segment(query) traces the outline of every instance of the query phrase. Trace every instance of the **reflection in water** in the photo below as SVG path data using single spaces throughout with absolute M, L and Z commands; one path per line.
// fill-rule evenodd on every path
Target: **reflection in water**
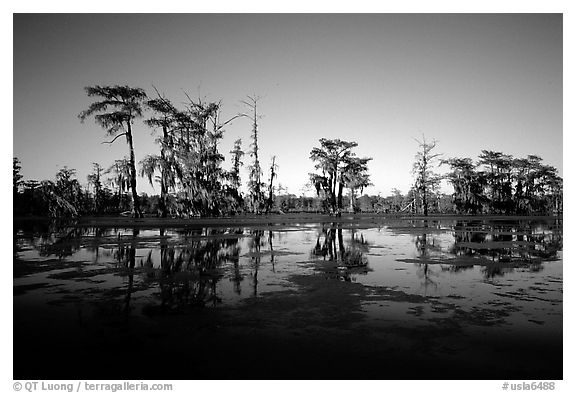
M 322 227 L 317 237 L 316 245 L 311 252 L 312 257 L 321 257 L 325 260 L 333 261 L 344 267 L 352 268 L 357 267 L 364 267 L 368 264 L 367 259 L 363 254 L 369 251 L 369 245 L 362 235 L 357 238 L 355 229 L 349 229 L 350 235 L 347 247 L 344 242 L 343 228 L 335 228 L 333 224 L 331 228 Z
M 487 224 L 481 222 L 467 221 L 458 221 L 454 227 L 454 236 L 455 240 L 454 247 L 451 252 L 456 255 L 479 256 L 487 257 L 494 261 L 500 261 L 505 262 L 517 260 L 546 259 L 554 258 L 562 246 L 562 232 L 557 223 L 550 225 L 541 224 L 534 226 L 527 222 L 515 223 L 500 222 Z
M 321 257 L 325 261 L 331 262 L 335 263 L 335 268 L 324 267 L 324 272 L 328 278 L 332 277 L 345 281 L 352 281 L 352 275 L 367 274 L 368 270 L 368 259 L 364 254 L 369 252 L 370 244 L 364 238 L 363 234 L 358 235 L 356 229 L 343 229 L 335 224 L 328 226 L 323 226 L 319 231 L 317 235 L 316 243 L 310 254 L 315 259 Z M 347 243 L 344 240 L 344 233 L 345 231 L 349 234 Z
M 557 221 L 550 223 L 510 222 L 500 221 L 487 223 L 482 221 L 457 221 L 454 227 L 454 243 L 449 252 L 457 257 L 469 257 L 485 259 L 495 263 L 483 266 L 483 271 L 486 278 L 493 278 L 514 271 L 515 263 L 520 263 L 527 266 L 531 271 L 535 272 L 543 270 L 542 261 L 557 259 L 557 254 L 562 248 L 562 237 L 561 224 Z
M 437 288 L 438 284 L 430 277 L 436 274 L 431 272 L 429 268 L 428 259 L 431 253 L 438 253 L 442 249 L 436 244 L 434 236 L 430 236 L 427 232 L 429 225 L 428 220 L 423 220 L 422 233 L 418 235 L 416 235 L 414 240 L 417 257 L 424 262 L 418 264 L 419 268 L 417 274 L 419 278 L 423 279 L 422 285 L 424 288 L 424 293 L 426 294 L 429 287 Z M 435 224 L 435 229 L 440 229 L 439 224 Z
M 43 334 L 53 337 L 64 328 L 101 334 L 106 340 L 141 323 L 159 326 L 155 336 L 144 330 L 134 342 L 150 343 L 175 327 L 182 336 L 192 334 L 194 346 L 211 337 L 210 345 L 223 338 L 230 338 L 223 347 L 229 348 L 244 339 L 243 332 L 248 332 L 250 343 L 289 329 L 281 339 L 306 337 L 307 343 L 325 339 L 326 348 L 336 341 L 339 347 L 353 335 L 355 344 L 369 348 L 361 355 L 374 353 L 373 339 L 382 333 L 381 352 L 387 356 L 395 350 L 388 343 L 413 345 L 419 352 L 429 349 L 432 341 L 439 340 L 438 348 L 463 353 L 461 343 L 480 329 L 493 337 L 530 335 L 549 338 L 553 343 L 562 328 L 562 222 L 543 221 L 531 222 L 464 220 L 450 222 L 429 219 L 388 221 L 379 228 L 342 223 L 303 227 L 227 229 L 223 228 L 173 229 L 87 228 L 47 226 L 23 227 L 15 230 L 14 299 L 20 346 L 32 334 L 38 335 L 38 315 L 63 312 Z M 70 318 L 63 310 L 82 311 L 81 317 Z M 60 345 L 66 339 L 57 337 L 51 341 Z M 230 335 L 218 333 L 225 328 Z
M 177 246 L 168 244 L 163 230 L 161 231 L 160 250 L 160 266 L 156 275 L 160 287 L 161 309 L 174 311 L 193 306 L 216 306 L 222 301 L 217 292 L 217 284 L 223 276 L 221 266 L 228 262 L 233 262 L 235 273 L 232 280 L 235 284 L 235 290 L 240 293 L 240 283 L 243 278 L 239 271 L 238 260 L 240 250 L 237 237 L 229 237 L 221 238 L 217 236 L 228 234 L 225 230 L 213 230 L 202 231 L 186 231 L 181 233 L 187 240 L 184 244 Z M 237 230 L 234 234 L 241 235 Z
M 254 271 L 253 274 L 253 296 L 257 298 L 258 292 L 258 272 L 260 265 L 261 259 L 261 255 L 262 237 L 264 234 L 264 230 L 254 230 L 251 232 L 252 236 L 249 241 L 249 248 L 251 255 L 251 260 Z
M 123 308 L 124 312 L 129 313 L 131 309 L 130 306 L 131 297 L 134 290 L 134 276 L 136 264 L 136 250 L 135 241 L 138 237 L 139 233 L 139 229 L 134 229 L 131 239 L 124 239 L 118 243 L 118 247 L 113 252 L 114 257 L 117 262 L 119 268 L 123 269 L 128 279 L 128 283 L 124 297 Z
M 153 296 L 159 300 L 157 307 L 163 312 L 175 312 L 191 307 L 215 307 L 223 302 L 222 292 L 228 287 L 222 284 L 223 276 L 230 285 L 230 292 L 242 297 L 259 297 L 262 285 L 261 275 L 285 275 L 291 271 L 277 269 L 278 259 L 285 260 L 286 249 L 275 247 L 277 237 L 292 248 L 291 235 L 284 238 L 279 237 L 282 232 L 258 229 L 184 229 L 151 231 L 134 229 L 69 227 L 52 225 L 20 229 L 15 232 L 16 260 L 26 267 L 17 271 L 26 273 L 36 266 L 25 260 L 34 249 L 40 258 L 56 257 L 60 260 L 72 259 L 85 260 L 79 255 L 92 255 L 93 265 L 106 267 L 102 272 L 113 272 L 124 279 L 123 310 L 130 312 L 133 294 L 151 288 L 160 288 Z M 383 230 L 363 230 L 335 223 L 323 225 L 316 230 L 315 242 L 310 252 L 313 259 L 325 261 L 319 268 L 326 277 L 355 282 L 359 275 L 367 275 L 375 268 L 381 271 L 380 258 L 388 258 L 385 244 L 396 236 L 409 236 L 412 240 L 414 259 L 403 260 L 413 263 L 416 269 L 413 276 L 427 295 L 429 289 L 436 290 L 447 274 L 461 273 L 479 270 L 487 281 L 510 273 L 515 275 L 519 268 L 536 274 L 544 269 L 542 262 L 559 259 L 558 252 L 562 250 L 562 221 L 527 222 L 467 220 L 451 222 L 433 220 L 394 221 Z M 80 279 L 97 275 L 81 271 L 64 273 Z M 270 271 L 261 272 L 262 263 L 270 263 Z M 371 249 L 374 245 L 379 252 L 372 257 Z M 409 249 L 403 249 L 399 255 L 410 255 Z M 251 278 L 248 286 L 243 285 L 246 276 Z M 41 270 L 50 270 L 50 265 L 44 265 Z M 241 257 L 242 246 L 248 252 Z
M 268 234 L 268 240 L 270 255 L 270 261 L 272 266 L 272 270 L 275 274 L 275 257 L 273 245 L 273 238 L 274 236 L 272 231 L 269 231 Z

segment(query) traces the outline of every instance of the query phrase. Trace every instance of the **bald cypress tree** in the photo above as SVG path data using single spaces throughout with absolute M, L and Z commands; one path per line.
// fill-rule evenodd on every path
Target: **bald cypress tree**
M 104 128 L 107 134 L 114 137 L 111 141 L 105 142 L 110 144 L 115 142 L 120 136 L 125 136 L 127 144 L 129 148 L 129 161 L 130 177 L 129 182 L 132 193 L 133 201 L 133 208 L 132 213 L 134 217 L 142 217 L 136 186 L 137 187 L 135 159 L 132 128 L 133 123 L 135 119 L 142 116 L 143 108 L 143 104 L 147 97 L 146 93 L 143 89 L 117 85 L 113 86 L 101 86 L 98 85 L 85 87 L 86 94 L 90 97 L 95 97 L 101 100 L 92 103 L 87 110 L 80 112 L 79 117 L 82 122 L 88 117 L 93 116 L 97 124 Z
M 169 99 L 164 97 L 156 90 L 158 98 L 152 99 L 146 102 L 146 106 L 153 111 L 153 115 L 144 121 L 148 126 L 154 128 L 161 129 L 162 135 L 157 141 L 160 145 L 160 156 L 150 155 L 146 156 L 140 163 L 141 175 L 147 177 L 151 185 L 153 185 L 152 179 L 156 170 L 160 171 L 160 197 L 158 207 L 158 216 L 165 218 L 168 214 L 168 194 L 170 188 L 175 189 L 175 177 L 177 173 L 172 169 L 176 167 L 174 148 L 174 135 L 177 122 L 178 111 Z
M 415 189 L 420 197 L 424 216 L 428 215 L 429 204 L 431 196 L 438 187 L 441 180 L 441 176 L 434 172 L 433 168 L 438 165 L 438 160 L 441 155 L 442 154 L 432 153 L 436 146 L 436 139 L 431 142 L 426 142 L 424 135 L 422 140 L 417 140 L 420 149 L 415 156 L 415 161 L 413 165 L 413 173 L 415 177 Z
M 252 128 L 251 139 L 252 137 L 251 150 L 248 152 L 253 159 L 253 163 L 249 167 L 249 178 L 248 185 L 253 213 L 260 213 L 264 200 L 264 190 L 265 185 L 262 181 L 263 172 L 260 164 L 259 157 L 258 132 L 258 120 L 260 116 L 258 113 L 258 101 L 262 98 L 258 96 L 248 96 L 246 100 L 240 101 L 248 107 L 249 112 L 240 115 L 249 118 L 252 122 Z
M 310 179 L 316 188 L 318 194 L 322 190 L 325 195 L 328 207 L 332 213 L 339 214 L 342 208 L 342 192 L 345 185 L 345 167 L 351 157 L 356 156 L 351 150 L 358 145 L 356 142 L 343 141 L 339 139 L 329 139 L 321 138 L 319 141 L 321 146 L 313 148 L 310 154 L 310 158 L 315 164 L 316 169 L 322 172 L 319 174 L 310 174 Z

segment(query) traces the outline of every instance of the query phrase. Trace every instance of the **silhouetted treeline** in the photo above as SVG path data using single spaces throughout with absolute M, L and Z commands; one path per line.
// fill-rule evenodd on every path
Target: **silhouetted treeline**
M 128 172 L 122 160 L 115 161 L 110 167 L 103 169 L 96 164 L 92 173 L 87 176 L 88 184 L 83 186 L 76 177 L 76 170 L 65 167 L 58 171 L 54 179 L 41 181 L 33 180 L 23 180 L 19 160 L 14 158 L 14 214 L 18 216 L 35 215 L 33 216 L 72 217 L 86 215 L 108 215 L 129 214 L 132 208 L 132 195 L 128 192 L 129 184 L 127 180 Z M 368 212 L 391 213 L 397 212 L 413 198 L 413 192 L 403 195 L 396 189 L 395 194 L 389 197 L 371 196 L 364 195 L 356 198 L 352 202 L 349 195 L 340 196 L 344 206 L 349 206 L 353 203 L 357 211 Z M 324 213 L 325 201 L 323 197 L 296 196 L 279 190 L 268 196 L 272 201 L 269 209 L 271 213 L 305 212 L 316 213 Z M 160 196 L 141 193 L 139 197 L 142 212 L 148 215 L 156 215 L 162 203 Z M 178 209 L 183 203 L 178 193 L 169 193 L 166 198 L 166 205 L 169 209 L 168 215 L 173 217 L 182 216 Z M 449 196 L 443 195 L 440 203 L 434 204 L 432 212 L 449 212 Z M 241 205 L 234 204 L 235 214 L 243 212 Z M 246 212 L 251 212 L 250 207 L 246 207 Z
M 226 120 L 222 119 L 221 102 L 207 102 L 199 98 L 195 100 L 186 95 L 188 101 L 180 108 L 157 90 L 154 99 L 143 89 L 127 86 L 95 86 L 85 87 L 86 95 L 96 98 L 86 110 L 78 114 L 81 121 L 92 117 L 112 139 L 104 143 L 113 143 L 124 136 L 128 147 L 128 156 L 116 162 L 118 196 L 124 189 L 132 194 L 131 215 L 140 218 L 143 209 L 137 191 L 137 173 L 146 178 L 151 185 L 158 184 L 160 193 L 157 208 L 159 217 L 175 216 L 211 216 L 230 215 L 246 210 L 256 213 L 268 210 L 271 203 L 270 191 L 275 177 L 275 158 L 272 158 L 270 182 L 267 186 L 262 180 L 264 176 L 260 163 L 258 141 L 259 97 L 248 97 L 243 103 L 248 109 L 247 113 L 239 113 Z M 232 154 L 233 166 L 229 172 L 221 167 L 226 158 L 219 149 L 226 125 L 238 118 L 249 118 L 252 123 L 250 137 L 252 141 L 249 152 L 252 161 L 249 166 L 250 176 L 247 184 L 249 191 L 245 198 L 240 193 L 239 171 L 244 153 L 240 139 L 236 141 Z M 158 150 L 155 154 L 148 154 L 139 163 L 135 162 L 134 140 L 138 135 L 135 120 L 142 117 L 145 125 L 159 133 L 157 140 Z
M 455 212 L 467 214 L 487 213 L 506 214 L 561 214 L 563 209 L 563 179 L 557 174 L 557 169 L 549 165 L 544 165 L 541 158 L 533 154 L 525 158 L 518 158 L 499 152 L 483 150 L 475 164 L 470 158 L 454 158 L 442 161 L 452 169 L 447 178 L 454 188 L 453 200 Z
M 277 156 L 271 155 L 270 175 L 266 180 L 260 160 L 262 155 L 259 145 L 260 97 L 252 96 L 241 102 L 248 110 L 222 121 L 221 102 L 206 102 L 201 99 L 193 100 L 187 95 L 188 102 L 179 107 L 156 90 L 156 97 L 152 99 L 144 89 L 127 86 L 95 86 L 85 87 L 86 94 L 97 99 L 78 116 L 82 121 L 92 117 L 111 139 L 103 143 L 113 143 L 123 136 L 128 146 L 128 156 L 116 160 L 107 168 L 93 162 L 93 171 L 87 177 L 88 186 L 83 188 L 75 176 L 75 170 L 65 167 L 58 172 L 53 180 L 22 180 L 20 160 L 13 158 L 13 193 L 15 214 L 61 217 L 123 213 L 139 218 L 145 213 L 166 217 L 221 216 L 248 213 L 291 212 L 295 211 L 322 212 L 338 215 L 343 211 L 428 214 L 428 212 L 470 214 L 490 213 L 503 214 L 562 214 L 562 180 L 554 167 L 542 164 L 540 157 L 531 155 L 522 160 L 503 153 L 483 150 L 476 164 L 469 158 L 454 158 L 440 161 L 452 169 L 446 178 L 454 188 L 452 201 L 438 190 L 442 177 L 433 170 L 441 154 L 435 153 L 436 141 L 417 140 L 419 147 L 413 167 L 414 183 L 406 196 L 394 189 L 388 198 L 359 196 L 365 188 L 372 185 L 368 167 L 372 157 L 357 157 L 353 149 L 359 145 L 355 142 L 321 138 L 319 147 L 313 148 L 309 156 L 318 172 L 309 174 L 308 184 L 316 189 L 316 198 L 284 196 L 274 182 L 278 175 Z M 241 193 L 240 168 L 243 164 L 242 139 L 236 140 L 231 155 L 232 168 L 226 171 L 222 166 L 226 158 L 218 148 L 227 125 L 239 118 L 250 119 L 250 137 L 247 193 Z M 158 133 L 156 154 L 147 154 L 139 163 L 135 162 L 134 139 L 139 134 L 135 122 L 136 118 L 143 118 L 143 124 Z M 159 187 L 159 195 L 150 197 L 137 193 L 137 173 Z
M 29 215 L 59 217 L 69 217 L 83 215 L 108 215 L 129 214 L 132 204 L 131 195 L 127 191 L 121 176 L 116 171 L 116 165 L 103 171 L 97 186 L 90 179 L 95 180 L 94 173 L 88 176 L 88 186 L 82 186 L 75 177 L 75 171 L 65 167 L 57 173 L 54 180 L 23 180 L 19 171 L 19 161 L 14 159 L 14 214 L 18 216 Z M 446 176 L 456 190 L 453 195 L 436 192 L 429 196 L 428 209 L 431 214 L 481 214 L 485 213 L 526 214 L 562 214 L 562 199 L 561 178 L 552 183 L 541 176 L 549 171 L 529 171 L 525 184 L 520 179 L 521 189 L 518 185 L 518 181 L 512 175 L 512 197 L 508 200 L 492 199 L 488 181 L 477 181 L 478 178 L 486 175 L 479 171 L 468 172 L 465 177 L 459 169 L 454 169 Z M 354 206 L 355 212 L 398 214 L 421 214 L 421 202 L 418 192 L 412 189 L 405 194 L 394 188 L 390 196 L 363 195 L 352 200 L 349 194 L 341 197 L 343 206 Z M 273 196 L 269 211 L 273 213 L 294 213 L 298 212 L 319 213 L 326 213 L 326 199 L 322 196 L 312 197 L 287 193 L 280 188 Z M 142 212 L 148 215 L 156 215 L 162 203 L 159 195 L 150 195 L 139 193 Z M 182 216 L 177 211 L 179 205 L 178 194 L 169 194 L 166 199 L 169 210 L 168 215 L 174 217 Z M 243 211 L 236 206 L 235 214 L 242 214 L 251 210 Z M 504 184 L 504 190 L 509 190 L 510 185 Z M 476 182 L 466 180 L 476 178 Z M 496 210 L 503 206 L 505 210 Z
M 83 215 L 105 215 L 125 213 L 131 211 L 132 201 L 122 178 L 112 170 L 118 167 L 114 164 L 107 170 L 102 171 L 99 165 L 95 165 L 95 172 L 87 176 L 88 186 L 82 186 L 76 176 L 76 170 L 65 167 L 57 172 L 54 179 L 48 180 L 24 180 L 20 173 L 21 165 L 19 159 L 13 158 L 13 201 L 14 215 L 19 216 L 76 217 Z M 140 197 L 143 210 L 151 213 L 157 210 L 159 202 L 159 196 L 149 196 L 143 193 Z M 105 178 L 106 173 L 111 177 Z

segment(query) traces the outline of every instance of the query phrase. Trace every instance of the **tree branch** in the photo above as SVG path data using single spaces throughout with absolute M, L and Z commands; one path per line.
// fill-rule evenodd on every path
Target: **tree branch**
M 234 120 L 240 117 L 243 117 L 243 115 L 241 114 L 234 116 L 223 123 L 219 125 L 218 129 L 220 129 Z
M 126 135 L 127 135 L 127 132 L 123 132 L 125 133 L 118 134 L 113 140 L 108 142 L 109 141 L 105 141 L 101 143 L 103 144 L 111 144 L 117 139 L 121 136 Z

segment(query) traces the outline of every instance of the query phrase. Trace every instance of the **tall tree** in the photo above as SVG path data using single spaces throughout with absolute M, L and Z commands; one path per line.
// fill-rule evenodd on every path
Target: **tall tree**
M 174 144 L 175 163 L 174 168 L 179 185 L 184 195 L 178 200 L 184 214 L 218 215 L 224 212 L 230 199 L 224 184 L 228 174 L 221 168 L 225 158 L 219 151 L 219 145 L 224 133 L 224 127 L 240 115 L 235 116 L 225 121 L 220 120 L 221 102 L 203 102 L 202 99 L 194 100 L 188 96 L 189 102 L 185 110 L 177 113 L 175 118 L 176 122 Z
M 148 156 L 140 162 L 141 166 L 141 173 L 146 176 L 151 184 L 154 171 L 158 169 L 160 172 L 160 197 L 158 207 L 158 213 L 160 217 L 167 217 L 167 200 L 169 188 L 174 188 L 175 184 L 175 172 L 173 169 L 176 165 L 174 153 L 174 134 L 177 123 L 178 110 L 174 106 L 169 100 L 161 95 L 156 88 L 158 98 L 146 101 L 146 105 L 155 113 L 144 123 L 153 128 L 160 128 L 162 131 L 162 136 L 157 141 L 161 147 L 160 156 Z
M 345 183 L 342 177 L 345 165 L 350 157 L 354 156 L 352 149 L 358 145 L 356 142 L 349 142 L 338 139 L 329 140 L 322 137 L 319 141 L 321 146 L 313 148 L 310 154 L 310 159 L 317 164 L 314 167 L 322 172 L 319 174 L 310 174 L 310 178 L 318 193 L 322 190 L 325 194 L 329 209 L 332 213 L 339 214 L 342 207 L 342 193 Z
M 240 168 L 243 164 L 242 157 L 245 153 L 242 149 L 242 139 L 237 139 L 234 144 L 234 146 L 230 153 L 232 156 L 232 167 L 230 171 L 230 181 L 233 188 L 239 191 L 241 184 L 240 172 Z
M 432 152 L 436 146 L 436 141 L 426 142 L 424 135 L 421 140 L 417 140 L 420 149 L 415 156 L 415 161 L 413 165 L 413 173 L 415 177 L 415 189 L 418 193 L 420 197 L 424 216 L 428 216 L 430 197 L 435 191 L 439 185 L 441 177 L 433 171 L 433 167 L 436 165 L 441 154 L 434 153 Z
M 250 197 L 252 205 L 252 209 L 254 213 L 259 213 L 263 203 L 264 196 L 263 189 L 265 186 L 261 179 L 262 179 L 262 171 L 259 160 L 258 129 L 258 121 L 261 117 L 258 112 L 258 103 L 261 97 L 255 95 L 251 96 L 247 96 L 246 100 L 240 101 L 248 108 L 249 112 L 240 115 L 249 118 L 252 122 L 252 126 L 251 137 L 252 141 L 249 153 L 253 159 L 253 163 L 249 167 L 249 177 L 248 188 L 250 193 Z
M 142 116 L 143 108 L 143 104 L 147 96 L 143 89 L 117 85 L 113 86 L 101 86 L 97 85 L 84 88 L 88 96 L 101 98 L 101 100 L 92 103 L 87 110 L 80 113 L 79 117 L 82 122 L 89 116 L 94 116 L 96 123 L 105 129 L 108 135 L 115 137 L 110 141 L 105 143 L 112 143 L 122 136 L 125 136 L 129 149 L 129 153 L 130 177 L 129 181 L 133 199 L 133 217 L 142 217 L 137 191 L 137 175 L 136 170 L 132 126 L 135 119 Z
M 342 178 L 345 185 L 350 191 L 350 212 L 356 212 L 356 194 L 359 189 L 362 194 L 363 189 L 371 185 L 370 176 L 368 172 L 368 162 L 372 160 L 372 158 L 367 158 L 349 157 L 346 162 L 342 172 Z

